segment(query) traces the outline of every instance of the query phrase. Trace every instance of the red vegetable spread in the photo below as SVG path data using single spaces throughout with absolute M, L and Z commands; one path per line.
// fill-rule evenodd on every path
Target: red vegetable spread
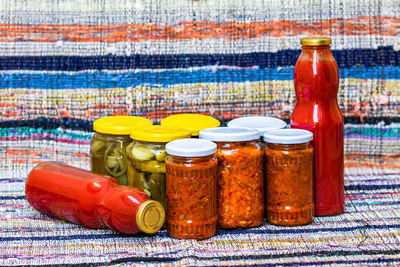
M 167 217 L 167 231 L 170 236 L 176 238 L 204 239 L 215 235 L 217 223 L 217 186 L 216 182 L 217 178 L 217 159 L 213 156 L 209 156 L 194 158 L 186 158 L 170 156 L 166 159 L 167 179 L 166 187 L 167 195 L 167 204 L 168 208 Z
M 266 205 L 267 221 L 272 224 L 279 225 L 291 226 L 308 224 L 312 222 L 314 209 L 313 202 L 313 147 L 309 142 L 302 144 L 283 145 L 277 144 L 268 144 L 265 149 L 266 163 L 266 194 L 267 198 Z
M 219 161 L 218 174 L 218 226 L 222 228 L 254 227 L 262 224 L 264 215 L 264 193 L 263 158 L 263 150 L 257 141 L 248 141 L 246 142 L 217 142 L 218 148 L 216 155 Z

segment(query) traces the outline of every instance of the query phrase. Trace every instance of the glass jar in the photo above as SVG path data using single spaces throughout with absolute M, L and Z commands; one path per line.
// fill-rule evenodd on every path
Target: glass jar
M 220 121 L 210 116 L 199 114 L 178 114 L 176 115 L 169 116 L 161 120 L 161 124 L 162 126 L 178 128 L 183 128 L 188 130 L 191 132 L 191 136 L 197 138 L 199 134 L 199 131 L 204 129 L 218 127 L 220 126 Z
M 153 122 L 145 118 L 133 116 L 111 116 L 98 119 L 93 124 L 93 128 L 96 132 L 92 138 L 90 148 L 90 163 L 92 172 L 99 174 L 108 175 L 116 179 L 120 184 L 127 185 L 127 167 L 128 163 L 125 150 L 128 144 L 132 141 L 129 135 L 133 128 L 152 126 Z
M 206 129 L 200 132 L 199 138 L 217 142 L 217 150 L 216 154 L 218 161 L 218 192 L 217 197 L 218 209 L 218 226 L 221 228 L 245 228 L 258 226 L 262 224 L 264 216 L 264 186 L 263 163 L 263 150 L 258 141 L 259 135 L 258 131 L 241 128 L 235 128 L 222 127 Z
M 275 225 L 290 226 L 304 225 L 312 222 L 314 214 L 313 187 L 313 146 L 311 142 L 313 138 L 312 133 L 306 130 L 294 129 L 283 129 L 268 132 L 264 134 L 264 139 L 267 144 L 265 149 L 266 163 L 266 217 L 268 222 Z
M 172 128 L 157 125 L 155 126 L 133 130 L 130 136 L 133 140 L 131 144 L 128 145 L 126 152 L 129 160 L 127 173 L 128 179 L 128 185 L 136 187 L 144 191 L 154 200 L 156 200 L 162 204 L 166 210 L 166 175 L 165 159 L 167 155 L 165 148 L 166 143 L 177 139 L 190 138 L 190 132 L 184 129 Z
M 194 139 L 181 139 L 170 142 L 166 146 L 166 150 L 168 154 L 166 161 L 167 177 L 167 204 L 168 208 L 167 217 L 167 231 L 170 236 L 175 238 L 192 239 L 204 239 L 215 235 L 217 227 L 217 168 L 218 164 L 217 159 L 214 155 L 216 151 L 216 144 L 208 140 Z

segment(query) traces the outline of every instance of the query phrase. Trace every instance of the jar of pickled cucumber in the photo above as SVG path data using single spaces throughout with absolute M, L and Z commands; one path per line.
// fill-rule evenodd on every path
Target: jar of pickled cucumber
M 167 155 L 165 148 L 165 145 L 169 142 L 177 139 L 190 138 L 190 131 L 183 129 L 166 127 L 157 125 L 140 129 L 136 129 L 131 132 L 130 136 L 133 140 L 131 144 L 128 145 L 126 152 L 129 160 L 128 165 L 128 185 L 136 187 L 146 192 L 152 199 L 160 202 L 166 210 L 166 172 L 165 159 Z
M 145 118 L 134 116 L 111 116 L 98 119 L 93 124 L 93 128 L 96 132 L 92 137 L 90 149 L 90 161 L 91 169 L 94 173 L 112 176 L 121 184 L 127 185 L 127 171 L 128 161 L 126 155 L 126 148 L 131 141 L 132 141 L 129 135 L 133 128 L 147 127 L 153 125 L 152 121 Z
M 177 114 L 175 115 L 169 116 L 161 120 L 161 124 L 162 126 L 178 128 L 183 128 L 188 130 L 191 132 L 191 136 L 197 138 L 199 135 L 199 131 L 209 128 L 220 127 L 220 121 L 210 116 L 199 114 Z

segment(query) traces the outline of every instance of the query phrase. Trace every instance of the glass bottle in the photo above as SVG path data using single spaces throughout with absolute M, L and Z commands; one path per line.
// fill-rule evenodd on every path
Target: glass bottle
M 121 233 L 128 234 L 134 234 L 140 231 L 147 233 L 154 233 L 162 227 L 165 219 L 165 212 L 160 203 L 150 199 L 148 195 L 142 191 L 136 188 L 121 185 L 113 178 L 100 175 L 85 170 L 55 162 L 44 162 L 34 167 L 28 176 L 25 189 L 26 197 L 31 206 L 42 213 L 91 228 L 98 229 L 107 227 Z
M 314 152 L 314 182 L 315 216 L 323 216 L 339 214 L 344 212 L 344 149 L 343 138 L 344 132 L 343 117 L 339 107 L 337 99 L 339 83 L 339 74 L 336 62 L 330 50 L 331 39 L 324 37 L 310 37 L 301 39 L 302 51 L 294 69 L 294 83 L 296 95 L 296 104 L 291 117 L 291 127 L 309 130 L 313 133 Z

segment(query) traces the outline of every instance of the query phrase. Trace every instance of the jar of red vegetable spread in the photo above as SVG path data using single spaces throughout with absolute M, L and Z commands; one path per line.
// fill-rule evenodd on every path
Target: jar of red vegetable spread
M 258 131 L 241 128 L 235 128 L 222 127 L 206 129 L 200 132 L 199 138 L 217 142 L 217 150 L 216 155 L 218 159 L 218 226 L 221 228 L 241 228 L 254 227 L 262 224 L 264 215 L 264 189 L 263 166 L 263 150 L 258 141 L 259 135 Z
M 133 140 L 133 142 L 127 146 L 126 152 L 129 160 L 127 175 L 128 175 L 128 185 L 136 187 L 146 192 L 151 198 L 160 202 L 166 210 L 166 174 L 165 159 L 167 155 L 165 148 L 166 143 L 177 139 L 190 138 L 190 132 L 187 130 L 179 128 L 172 128 L 158 125 L 149 127 L 133 130 L 130 135 Z
M 90 157 L 91 169 L 94 173 L 112 176 L 114 178 L 121 184 L 126 185 L 127 183 L 127 167 L 128 163 L 125 151 L 128 144 L 132 141 L 129 136 L 130 132 L 137 127 L 147 127 L 153 125 L 152 121 L 145 118 L 133 116 L 112 116 L 98 119 L 93 124 L 93 128 L 96 132 L 92 138 L 90 149 Z
M 210 116 L 199 114 L 178 114 L 176 115 L 169 116 L 161 120 L 161 124 L 162 126 L 178 128 L 182 128 L 186 129 L 190 131 L 192 137 L 198 137 L 199 131 L 204 129 L 218 127 L 220 126 L 220 122 L 216 119 Z
M 217 226 L 217 160 L 214 154 L 216 151 L 216 144 L 208 140 L 196 139 L 181 139 L 170 142 L 166 146 L 166 150 L 168 154 L 166 161 L 167 175 L 167 204 L 168 208 L 167 217 L 167 230 L 169 235 L 174 238 L 193 239 L 204 239 L 215 235 Z
M 55 162 L 45 162 L 36 166 L 30 173 L 27 178 L 25 191 L 27 199 L 31 206 L 42 213 L 88 227 L 96 229 L 101 228 L 109 228 L 124 234 L 134 234 L 140 231 L 147 233 L 154 233 L 162 227 L 165 219 L 165 212 L 161 204 L 155 201 L 151 200 L 147 194 L 137 188 L 120 185 L 115 179 L 81 169 Z
M 312 222 L 314 213 L 313 190 L 313 147 L 311 142 L 313 138 L 312 133 L 306 130 L 296 129 L 283 129 L 268 132 L 264 134 L 264 139 L 267 144 L 265 149 L 266 163 L 265 169 L 266 171 L 266 217 L 268 222 L 275 225 L 294 226 L 307 224 Z

